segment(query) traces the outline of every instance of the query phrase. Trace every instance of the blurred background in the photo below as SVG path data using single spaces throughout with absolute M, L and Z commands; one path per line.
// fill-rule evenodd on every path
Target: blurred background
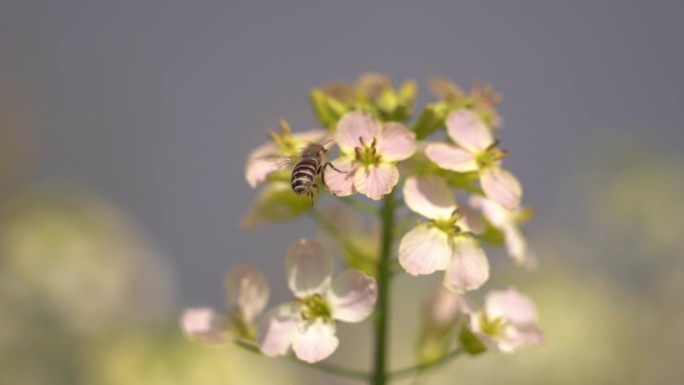
M 230 266 L 246 262 L 264 269 L 274 289 L 272 304 L 288 299 L 283 270 L 285 251 L 294 240 L 319 234 L 309 219 L 244 232 L 239 223 L 257 194 L 244 182 L 243 169 L 247 153 L 266 139 L 264 132 L 285 117 L 296 131 L 316 127 L 307 96 L 310 88 L 335 79 L 352 81 L 367 71 L 383 71 L 398 82 L 412 77 L 420 82 L 419 106 L 433 100 L 425 85 L 430 76 L 445 76 L 466 87 L 476 80 L 490 83 L 505 96 L 499 110 L 505 124 L 498 133 L 509 154 L 505 164 L 524 182 L 524 203 L 534 206 L 536 217 L 525 227 L 539 258 L 539 269 L 532 273 L 514 268 L 501 251 L 492 251 L 492 278 L 486 289 L 515 285 L 536 300 L 548 344 L 508 356 L 490 354 L 459 360 L 418 380 L 419 384 L 679 384 L 684 376 L 684 262 L 681 219 L 684 215 L 684 133 L 682 122 L 684 3 L 676 1 L 507 1 L 337 2 L 157 1 L 8 1 L 0 3 L 0 384 L 279 384 L 354 383 L 322 376 L 282 360 L 267 360 L 233 349 L 211 349 L 184 341 L 177 322 L 182 307 L 205 305 L 224 309 L 223 276 Z M 392 362 L 395 367 L 410 365 L 420 306 L 433 281 L 398 279 L 395 288 Z M 368 367 L 368 324 L 342 328 L 342 344 L 331 360 L 349 366 Z

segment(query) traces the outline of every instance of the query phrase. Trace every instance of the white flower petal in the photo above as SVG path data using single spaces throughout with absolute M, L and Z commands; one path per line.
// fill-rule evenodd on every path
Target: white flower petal
M 286 264 L 286 269 L 289 287 L 297 298 L 303 298 L 315 294 L 323 294 L 325 287 L 329 284 L 333 268 L 333 259 L 329 252 L 321 242 L 315 240 L 301 239 L 292 246 L 288 252 Z
M 266 180 L 267 176 L 271 173 L 278 170 L 277 153 L 277 145 L 273 142 L 267 142 L 258 147 L 249 154 L 246 166 L 245 167 L 245 177 L 250 187 L 255 188 Z
M 339 158 L 330 163 L 340 171 L 337 171 L 331 167 L 327 167 L 324 171 L 324 177 L 325 183 L 330 193 L 339 196 L 347 196 L 353 194 L 354 190 L 353 186 L 354 182 L 354 177 L 357 167 L 351 159 Z
M 225 330 L 224 326 L 225 322 L 225 318 L 210 308 L 191 308 L 185 310 L 181 318 L 181 328 L 186 336 L 200 342 L 211 344 L 218 344 L 228 342 L 230 339 Z
M 457 223 L 457 224 L 461 229 L 463 231 L 468 231 L 472 233 L 477 235 L 482 234 L 485 230 L 485 224 L 482 219 L 479 213 L 469 207 L 465 206 L 459 206 L 459 212 L 463 215 Z
M 471 309 L 464 296 L 453 292 L 447 289 L 443 285 L 439 285 L 428 299 L 425 306 L 425 311 L 427 326 L 433 328 L 444 330 L 453 327 L 467 315 L 471 313 Z
M 402 267 L 411 275 L 419 275 L 430 274 L 438 270 L 444 270 L 447 266 L 452 253 L 452 249 L 447 234 L 435 227 L 425 224 L 420 224 L 405 234 L 400 243 L 399 248 L 399 261 Z
M 498 339 L 497 343 L 498 350 L 504 353 L 510 353 L 520 348 L 528 345 L 539 346 L 543 345 L 543 335 L 540 329 L 533 325 L 528 325 L 521 327 L 513 325 L 508 325 L 504 331 L 504 335 Z
M 522 192 L 522 188 L 518 180 L 509 172 L 498 167 L 492 167 L 482 172 L 481 177 L 481 182 L 482 188 L 488 198 L 502 205 L 507 209 L 512 210 L 518 207 L 521 199 Z
M 347 269 L 332 280 L 331 288 L 328 292 L 328 302 L 332 310 L 332 317 L 338 320 L 348 322 L 359 322 L 363 320 L 373 311 L 377 296 L 377 288 L 375 279 L 366 275 L 362 272 L 354 269 Z
M 487 220 L 495 227 L 501 229 L 514 223 L 513 211 L 507 209 L 498 203 L 483 197 L 476 195 L 472 195 L 469 200 L 470 205 L 474 208 L 479 209 Z
M 337 124 L 335 135 L 336 142 L 342 151 L 346 153 L 353 152 L 355 147 L 359 147 L 363 148 L 364 144 L 370 146 L 373 140 L 379 137 L 381 126 L 380 122 L 371 115 L 364 112 L 354 111 L 346 114 L 341 118 Z
M 476 112 L 465 109 L 461 109 L 452 112 L 447 116 L 446 121 L 447 132 L 450 138 L 461 147 L 472 153 L 480 152 L 486 149 L 494 143 L 493 137 L 489 129 Z
M 501 291 L 493 291 L 488 294 L 485 301 L 485 313 L 489 319 L 503 318 L 504 320 L 521 325 L 534 323 L 537 318 L 536 309 L 532 300 L 528 297 L 522 294 L 513 288 Z
M 404 184 L 403 193 L 406 204 L 413 211 L 427 218 L 434 219 L 446 219 L 450 218 L 457 207 L 453 193 L 446 183 L 443 178 L 436 176 L 422 176 L 420 177 L 409 177 Z
M 416 151 L 415 134 L 403 125 L 403 124 L 395 122 L 390 122 L 385 124 L 382 128 L 378 142 L 378 151 L 382 156 L 383 159 L 389 161 L 399 161 L 409 158 Z
M 518 265 L 523 266 L 528 265 L 528 251 L 526 239 L 518 227 L 514 225 L 512 225 L 503 229 L 505 244 L 509 256 L 513 258 Z
M 248 265 L 239 265 L 232 268 L 227 275 L 225 282 L 225 287 L 229 308 L 237 307 L 247 323 L 251 323 L 257 315 L 261 313 L 267 305 L 270 293 L 270 288 L 266 278 L 260 270 Z
M 267 356 L 274 357 L 272 356 L 286 355 L 298 330 L 298 322 L 301 322 L 297 317 L 296 305 L 293 303 L 282 305 L 267 312 L 259 324 L 257 331 L 257 341 L 263 353 Z
M 322 321 L 316 321 L 307 325 L 304 330 L 300 330 L 295 335 L 292 344 L 293 350 L 298 358 L 309 363 L 318 362 L 330 356 L 335 351 L 339 344 L 339 341 L 335 334 L 335 323 L 326 323 Z
M 486 282 L 489 276 L 489 266 L 488 261 L 481 247 L 472 239 L 468 237 L 459 237 L 454 240 L 453 255 L 449 264 L 446 269 L 444 280 L 444 285 L 448 288 L 458 293 L 476 289 Z
M 392 164 L 382 164 L 375 166 L 363 167 L 359 167 L 354 174 L 354 187 L 359 192 L 374 200 L 379 200 L 385 195 L 392 191 L 393 187 L 397 184 L 399 177 L 399 173 L 397 167 Z
M 443 169 L 459 172 L 469 172 L 478 170 L 478 166 L 474 155 L 463 149 L 443 143 L 431 143 L 426 147 L 425 154 L 429 159 Z

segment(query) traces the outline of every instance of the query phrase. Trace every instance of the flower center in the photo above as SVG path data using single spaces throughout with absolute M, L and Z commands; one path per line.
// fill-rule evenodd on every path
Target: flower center
M 326 301 L 318 294 L 315 294 L 311 296 L 298 301 L 301 306 L 301 314 L 304 319 L 309 320 L 319 319 L 328 320 L 332 320 L 332 315 L 329 307 Z
M 481 170 L 489 168 L 495 165 L 502 159 L 507 155 L 506 151 L 498 148 L 498 139 L 486 149 L 475 156 L 476 161 L 479 169 Z
M 430 221 L 431 225 L 446 233 L 450 237 L 452 237 L 461 234 L 466 234 L 467 232 L 462 229 L 457 223 L 461 219 L 463 215 L 457 208 L 453 212 L 450 218 L 445 220 L 434 220 Z
M 280 122 L 280 133 L 272 130 L 269 130 L 267 134 L 277 145 L 280 152 L 287 155 L 294 156 L 299 155 L 298 150 L 298 143 L 294 138 L 288 123 L 282 119 Z
M 362 137 L 359 137 L 359 141 L 362 145 L 362 147 L 355 147 L 355 157 L 356 161 L 361 163 L 365 166 L 376 165 L 380 163 L 381 159 L 381 154 L 378 153 L 377 148 L 377 141 L 374 137 L 370 145 L 366 143 Z
M 501 336 L 503 333 L 505 324 L 503 318 L 499 317 L 492 320 L 487 319 L 487 317 L 481 317 L 480 327 L 483 333 L 495 338 Z

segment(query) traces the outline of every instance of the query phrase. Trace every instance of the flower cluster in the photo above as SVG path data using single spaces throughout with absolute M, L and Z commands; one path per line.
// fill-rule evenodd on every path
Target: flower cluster
M 282 121 L 280 133 L 269 131 L 270 141 L 249 153 L 244 177 L 251 188 L 264 187 L 242 223 L 248 229 L 265 223 L 287 221 L 306 213 L 317 222 L 327 239 L 335 243 L 349 268 L 333 278 L 333 257 L 321 242 L 303 238 L 291 247 L 286 258 L 287 282 L 295 300 L 274 307 L 259 318 L 267 303 L 269 290 L 264 276 L 250 267 L 232 271 L 227 279 L 228 310 L 224 315 L 205 308 L 188 310 L 182 318 L 183 329 L 190 338 L 213 344 L 236 340 L 256 345 L 265 356 L 285 355 L 292 351 L 298 359 L 312 364 L 330 356 L 340 343 L 336 333 L 339 322 L 361 322 L 376 310 L 375 329 L 378 349 L 385 349 L 384 337 L 388 322 L 388 292 L 395 265 L 410 275 L 442 274 L 440 287 L 426 308 L 424 328 L 420 339 L 419 354 L 425 362 L 443 358 L 456 337 L 464 350 L 474 355 L 485 350 L 510 352 L 525 345 L 539 345 L 543 339 L 536 325 L 536 310 L 531 300 L 514 289 L 489 292 L 482 310 L 474 312 L 464 295 L 482 287 L 490 278 L 489 261 L 482 245 L 503 245 L 515 264 L 533 268 L 537 263 L 520 227 L 532 212 L 522 205 L 522 186 L 516 177 L 502 166 L 507 152 L 501 148 L 494 134 L 502 122 L 495 108 L 501 97 L 489 86 L 476 85 L 466 94 L 457 85 L 440 78 L 430 83 L 439 100 L 425 107 L 411 124 L 417 87 L 413 81 L 407 81 L 397 90 L 385 75 L 368 74 L 353 85 L 338 82 L 312 90 L 311 99 L 322 128 L 295 133 Z M 300 196 L 304 182 L 308 197 L 327 197 L 378 219 L 377 231 L 344 228 L 344 223 L 359 223 L 347 215 L 327 216 L 317 211 L 322 202 Z M 386 377 L 383 352 L 375 366 L 374 383 L 381 383 Z M 328 161 L 329 151 L 338 153 Z

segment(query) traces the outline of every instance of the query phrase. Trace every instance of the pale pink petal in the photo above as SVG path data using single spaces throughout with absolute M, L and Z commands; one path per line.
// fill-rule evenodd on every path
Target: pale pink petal
M 304 298 L 316 294 L 323 294 L 325 287 L 330 283 L 333 266 L 333 259 L 330 253 L 321 242 L 315 240 L 305 239 L 301 239 L 292 246 L 288 253 L 286 263 L 286 269 L 288 280 L 288 286 L 297 298 Z
M 335 324 L 331 322 L 315 321 L 305 326 L 304 330 L 300 330 L 296 333 L 292 342 L 293 349 L 297 357 L 301 360 L 311 363 L 320 361 L 330 356 L 335 351 L 339 344 L 339 340 L 336 336 Z
M 467 151 L 457 147 L 442 143 L 431 143 L 426 147 L 425 154 L 429 159 L 443 169 L 459 172 L 469 172 L 478 170 L 478 166 L 474 155 Z
M 181 318 L 181 328 L 186 336 L 200 342 L 211 344 L 218 344 L 228 342 L 230 339 L 224 327 L 225 322 L 225 318 L 210 308 L 191 308 L 185 310 Z
M 536 308 L 532 300 L 528 297 L 522 294 L 513 288 L 501 291 L 493 291 L 488 294 L 485 301 L 485 313 L 489 319 L 501 318 L 509 322 L 522 325 L 533 323 L 537 320 Z
M 447 116 L 446 121 L 447 132 L 450 138 L 460 146 L 472 153 L 480 152 L 486 149 L 494 143 L 493 137 L 489 129 L 475 111 L 465 109 L 461 109 L 452 112 Z
M 498 203 L 481 196 L 476 195 L 472 195 L 469 200 L 470 205 L 474 208 L 479 209 L 487 220 L 495 227 L 500 229 L 511 225 L 514 221 L 512 211 L 507 209 Z
M 379 137 L 381 126 L 380 122 L 368 113 L 356 111 L 346 114 L 339 120 L 335 134 L 335 139 L 338 145 L 343 152 L 348 153 L 353 152 L 355 147 L 359 147 L 363 148 L 364 144 L 370 146 L 373 140 Z
M 489 265 L 486 257 L 483 251 L 476 241 L 468 237 L 460 237 L 454 240 L 453 255 L 449 264 L 446 269 L 444 280 L 444 285 L 451 290 L 458 293 L 477 289 L 486 282 L 489 276 Z
M 347 196 L 353 194 L 354 190 L 353 186 L 354 182 L 354 177 L 357 167 L 352 160 L 344 158 L 339 158 L 330 163 L 340 171 L 337 171 L 331 167 L 327 167 L 324 171 L 324 178 L 326 186 L 331 194 L 339 196 Z
M 429 219 L 443 220 L 451 218 L 454 212 L 457 207 L 453 192 L 441 177 L 429 175 L 430 176 L 412 177 L 407 178 L 403 188 L 403 193 L 406 204 L 413 211 Z
M 277 145 L 273 142 L 268 142 L 254 149 L 248 156 L 248 159 L 245 168 L 245 177 L 250 187 L 255 188 L 266 180 L 267 176 L 271 173 L 279 169 L 277 158 Z
M 293 340 L 298 332 L 298 322 L 300 322 L 297 316 L 297 309 L 295 303 L 282 305 L 267 312 L 259 324 L 257 331 L 257 341 L 262 351 L 265 355 L 270 357 L 284 355 L 288 352 Z
M 513 325 L 509 325 L 505 328 L 503 337 L 498 338 L 498 342 L 497 346 L 498 350 L 504 353 L 510 353 L 520 348 L 528 345 L 539 346 L 543 345 L 543 335 L 540 329 L 533 325 L 517 326 Z
M 257 315 L 261 313 L 267 305 L 270 293 L 270 289 L 267 279 L 260 270 L 248 265 L 239 265 L 232 268 L 227 275 L 225 282 L 227 297 L 229 308 L 237 307 L 244 318 L 244 321 L 251 323 Z
M 323 129 L 313 129 L 306 131 L 293 133 L 293 137 L 294 141 L 298 144 L 297 150 L 301 150 L 308 145 L 313 143 L 317 143 L 319 144 L 325 142 L 328 138 L 333 139 L 329 135 L 327 130 Z
M 439 285 L 429 298 L 424 307 L 428 326 L 432 328 L 442 329 L 447 329 L 452 327 L 471 313 L 471 309 L 464 296 L 446 289 L 443 285 Z
M 522 188 L 518 180 L 509 172 L 498 167 L 492 167 L 481 173 L 481 184 L 485 194 L 488 198 L 500 204 L 506 208 L 512 210 L 518 207 L 521 199 L 522 192 Z
M 354 187 L 359 192 L 374 200 L 379 200 L 385 195 L 392 191 L 393 187 L 397 184 L 399 177 L 399 173 L 397 167 L 392 164 L 380 164 L 376 166 L 360 167 L 356 170 L 354 177 Z
M 452 254 L 452 249 L 447 234 L 433 226 L 426 224 L 422 224 L 417 226 L 404 235 L 399 246 L 399 262 L 406 272 L 412 275 L 421 275 L 430 274 L 438 270 L 444 270 L 447 266 Z
M 378 142 L 378 150 L 384 160 L 391 161 L 399 161 L 409 158 L 416 151 L 415 134 L 403 125 L 403 124 L 395 122 L 390 122 L 385 124 L 382 128 Z
M 362 272 L 354 269 L 347 269 L 332 280 L 331 290 L 328 291 L 328 302 L 331 308 L 333 318 L 341 321 L 350 322 L 359 322 L 363 320 L 373 311 L 377 296 L 377 288 L 375 279 L 366 275 Z
M 526 239 L 518 227 L 513 224 L 504 228 L 503 231 L 506 249 L 510 257 L 512 257 L 518 265 L 524 266 L 528 264 L 528 251 Z
M 482 234 L 485 230 L 485 224 L 482 219 L 479 213 L 469 207 L 465 206 L 460 206 L 459 211 L 462 215 L 461 219 L 457 223 L 461 230 L 465 232 L 470 232 L 477 235 Z

